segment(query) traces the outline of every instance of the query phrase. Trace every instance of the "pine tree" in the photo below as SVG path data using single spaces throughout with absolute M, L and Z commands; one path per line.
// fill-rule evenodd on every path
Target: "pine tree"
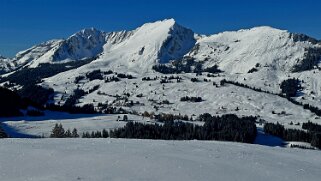
M 95 138 L 102 138 L 102 133 L 100 131 L 96 131 L 95 136 Z
M 63 137 L 70 138 L 71 138 L 71 132 L 69 128 L 65 133 L 65 136 Z
M 103 139 L 104 138 L 108 138 L 109 136 L 108 131 L 105 129 L 103 129 L 102 134 Z
M 316 133 L 312 135 L 311 144 L 313 146 L 318 147 L 316 148 L 321 148 L 321 133 Z
M 76 128 L 74 128 L 72 132 L 72 135 L 70 135 L 74 138 L 78 138 L 79 136 L 78 132 Z
M 59 124 L 57 122 L 52 130 L 52 132 L 50 136 L 50 137 L 55 138 L 64 138 L 65 136 L 65 132 L 63 127 L 62 124 Z

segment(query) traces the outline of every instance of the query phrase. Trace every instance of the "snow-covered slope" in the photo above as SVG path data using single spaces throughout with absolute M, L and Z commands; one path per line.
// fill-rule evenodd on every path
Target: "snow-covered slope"
M 175 60 L 180 58 L 190 50 L 195 45 L 194 32 L 179 25 L 172 19 L 160 21 L 145 24 L 137 29 L 127 33 L 123 33 L 124 38 L 116 44 L 110 43 L 115 41 L 107 41 L 107 43 L 104 47 L 104 51 L 101 57 L 84 68 L 95 67 L 107 68 L 117 70 L 129 70 L 137 72 L 146 71 L 151 71 L 151 67 L 157 63 L 167 63 L 171 60 Z
M 304 88 L 303 93 L 299 96 L 301 101 L 315 105 L 320 106 L 320 91 L 318 87 L 321 83 L 318 77 L 320 76 L 321 42 L 305 35 L 291 33 L 287 31 L 277 29 L 270 27 L 265 26 L 235 31 L 225 32 L 209 36 L 200 36 L 195 46 L 186 56 L 194 58 L 197 61 L 203 63 L 203 67 L 210 67 L 214 65 L 218 65 L 220 69 L 224 71 L 226 79 L 243 83 L 250 86 L 277 93 L 280 91 L 279 86 L 283 80 L 294 77 L 300 79 Z
M 225 32 L 210 36 L 196 35 L 192 31 L 182 27 L 171 19 L 147 24 L 131 32 L 109 33 L 107 37 L 116 37 L 117 41 L 108 38 L 100 57 L 96 60 L 79 68 L 58 74 L 45 80 L 44 85 L 54 88 L 57 93 L 55 99 L 57 103 L 63 104 L 77 87 L 87 91 L 95 86 L 99 86 L 98 90 L 86 95 L 80 99 L 80 105 L 88 103 L 98 104 L 107 102 L 112 106 L 120 107 L 140 113 L 144 112 L 186 114 L 190 116 L 208 112 L 214 114 L 234 113 L 241 115 L 255 115 L 272 122 L 280 121 L 284 123 L 312 121 L 318 122 L 318 116 L 303 108 L 275 95 L 255 91 L 231 85 L 225 86 L 213 86 L 213 81 L 217 84 L 223 79 L 232 80 L 275 93 L 280 93 L 279 83 L 290 77 L 296 77 L 303 81 L 304 89 L 297 100 L 321 107 L 321 97 L 316 95 L 321 95 L 317 85 L 321 85 L 321 81 L 317 78 L 321 72 L 312 65 L 317 66 L 321 54 L 319 42 L 306 36 L 295 34 L 269 27 L 260 27 L 230 32 Z M 218 65 L 220 69 L 224 71 L 220 76 L 208 78 L 206 74 L 197 77 L 192 73 L 178 74 L 182 79 L 179 83 L 175 80 L 167 84 L 160 84 L 161 77 L 166 75 L 151 70 L 152 66 L 158 63 L 169 64 L 169 60 L 178 60 L 183 56 L 193 58 L 196 62 L 201 62 L 204 68 Z M 87 73 L 99 69 L 103 71 L 112 70 L 117 73 L 132 74 L 136 79 L 122 79 L 118 82 L 105 82 L 105 80 L 97 80 L 89 81 L 88 79 L 75 83 L 76 76 L 83 76 Z M 184 96 L 200 96 L 205 100 L 200 103 L 181 102 L 180 98 Z M 124 101 L 117 101 L 115 95 L 123 95 L 129 93 L 128 99 L 140 103 L 130 107 Z M 158 77 L 157 81 L 141 81 L 146 76 L 153 78 Z M 191 82 L 191 78 L 199 78 L 199 82 Z M 171 103 L 162 105 L 161 102 L 167 100 Z M 104 76 L 106 79 L 117 74 Z M 255 67 L 256 71 L 248 72 Z M 315 95 L 310 95 L 312 90 Z M 141 93 L 144 97 L 138 97 Z M 202 81 L 206 79 L 210 81 Z
M 86 59 L 95 57 L 99 55 L 103 50 L 103 46 L 105 42 L 106 33 L 97 30 L 93 28 L 85 29 L 78 32 L 71 36 L 65 40 L 55 41 L 47 52 L 38 57 L 34 57 L 34 58 L 29 60 L 28 66 L 32 68 L 36 67 L 40 64 L 45 63 L 58 63 L 62 61 L 64 62 L 69 61 Z
M 287 72 L 295 71 L 296 67 L 300 64 L 305 57 L 305 54 L 309 48 L 320 48 L 321 46 L 317 44 L 314 44 L 308 41 L 301 41 L 294 38 L 294 35 L 286 31 L 264 26 L 250 29 L 229 32 L 225 32 L 210 36 L 201 38 L 198 40 L 196 46 L 188 55 L 196 58 L 196 60 L 204 62 L 204 66 L 211 66 L 217 64 L 223 70 L 230 73 L 246 73 L 251 69 L 257 65 L 264 67 L 270 67 L 276 70 Z
M 49 60 L 52 54 L 55 50 L 58 45 L 63 41 L 61 40 L 51 40 L 32 47 L 29 49 L 19 52 L 13 60 L 13 61 L 17 63 L 17 65 L 24 65 L 35 61 L 39 59 L 47 59 Z
M 55 180 L 93 180 L 97 181 L 116 180 L 183 180 L 187 181 L 192 180 L 206 181 L 211 180 L 234 180 L 243 181 L 253 180 L 268 181 L 272 180 L 279 181 L 315 181 L 320 179 L 321 175 L 320 168 L 321 156 L 320 151 L 293 149 L 234 143 L 209 141 L 171 141 L 149 140 L 110 139 L 5 139 L 0 141 L 0 152 L 1 180 L 9 181 L 36 180 L 50 181 Z
M 5 73 L 10 71 L 13 70 L 14 66 L 15 67 L 14 63 L 11 59 L 4 57 L 0 55 L 0 73 Z
M 63 40 L 52 40 L 36 45 L 26 50 L 21 51 L 17 53 L 15 57 L 11 59 L 7 59 L 3 57 L 0 57 L 0 71 L 3 73 L 7 73 L 15 70 L 21 67 L 32 64 L 37 64 L 37 66 L 40 62 L 44 63 L 51 62 L 53 53 L 57 48 Z

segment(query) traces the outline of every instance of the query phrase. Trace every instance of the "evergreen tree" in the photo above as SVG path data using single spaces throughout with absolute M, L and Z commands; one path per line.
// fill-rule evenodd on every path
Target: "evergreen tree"
M 108 138 L 109 136 L 108 131 L 105 129 L 103 129 L 102 134 L 103 139 L 104 138 Z
M 102 133 L 100 131 L 96 131 L 95 136 L 95 138 L 102 138 Z
M 311 141 L 311 145 L 316 147 L 320 149 L 321 147 L 321 133 L 317 133 L 313 134 Z
M 52 130 L 52 132 L 50 136 L 50 137 L 55 138 L 64 138 L 65 136 L 65 132 L 63 126 L 62 128 L 62 124 L 59 124 L 57 122 Z
M 78 132 L 76 128 L 74 128 L 72 132 L 72 137 L 74 138 L 78 138 L 79 136 Z
M 70 138 L 71 138 L 71 132 L 69 128 L 65 133 L 65 136 L 63 137 Z

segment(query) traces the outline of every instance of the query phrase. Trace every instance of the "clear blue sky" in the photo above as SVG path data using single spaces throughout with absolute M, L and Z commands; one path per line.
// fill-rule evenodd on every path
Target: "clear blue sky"
M 30 47 L 35 44 L 51 39 L 58 38 L 65 38 L 78 31 L 84 28 L 93 27 L 106 31 L 127 30 L 134 29 L 144 23 L 167 18 L 174 18 L 180 24 L 193 30 L 198 33 L 209 34 L 215 33 L 227 30 L 235 30 L 257 26 L 266 25 L 282 29 L 286 29 L 292 32 L 300 32 L 321 39 L 321 1 L 317 0 L 306 0 L 302 1 L 296 0 L 196 0 L 117 0 L 110 1 L 106 0 L 5 0 L 0 0 L 0 54 L 7 56 L 12 56 L 19 51 Z

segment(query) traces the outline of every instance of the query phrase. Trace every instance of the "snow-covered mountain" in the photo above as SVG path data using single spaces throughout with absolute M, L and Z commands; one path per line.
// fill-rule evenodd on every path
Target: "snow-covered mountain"
M 281 71 L 290 72 L 302 71 L 312 69 L 315 64 L 315 66 L 320 62 L 312 62 L 315 61 L 319 61 L 320 59 L 315 60 L 308 58 L 310 51 L 319 49 L 317 57 L 321 58 L 321 50 L 320 52 L 321 45 L 314 41 L 308 41 L 308 39 L 300 39 L 298 35 L 290 33 L 286 31 L 268 27 L 257 27 L 251 29 L 229 32 L 225 32 L 200 38 L 192 51 L 188 55 L 193 57 L 197 60 L 203 62 L 205 66 L 219 65 L 220 68 L 225 71 L 231 73 L 246 73 L 251 69 L 259 64 L 263 67 L 270 67 Z
M 37 67 L 40 63 L 45 63 L 86 59 L 96 57 L 102 65 L 109 65 L 113 67 L 123 67 L 130 68 L 135 67 L 141 70 L 147 70 L 157 63 L 167 63 L 172 60 L 177 60 L 185 56 L 193 57 L 197 61 L 202 62 L 204 67 L 218 65 L 223 70 L 230 73 L 246 73 L 255 66 L 269 67 L 275 69 L 286 72 L 297 72 L 311 69 L 318 64 L 321 54 L 321 44 L 316 40 L 304 35 L 290 33 L 286 31 L 264 26 L 244 30 L 225 32 L 209 36 L 197 35 L 191 30 L 179 25 L 172 18 L 167 20 L 159 21 L 152 23 L 148 23 L 132 31 L 124 31 L 107 33 L 93 28 L 81 30 L 64 40 L 52 40 L 35 46 L 29 49 L 20 52 L 11 60 L 16 67 L 27 64 L 31 67 Z M 8 71 L 8 69 L 3 68 L 3 70 Z
M 25 65 L 29 67 L 34 68 L 43 63 L 54 63 L 93 58 L 97 58 L 105 64 L 114 64 L 114 66 L 139 67 L 140 70 L 142 67 L 149 68 L 156 63 L 165 63 L 179 58 L 186 54 L 195 45 L 194 32 L 179 25 L 172 19 L 167 20 L 159 21 L 152 23 L 148 23 L 132 31 L 128 31 L 112 32 L 108 33 L 91 28 L 82 30 L 72 35 L 68 38 L 64 40 L 53 40 L 39 44 L 17 54 L 16 57 L 11 60 L 15 66 L 15 68 Z M 8 71 L 6 68 L 2 70 Z
M 15 66 L 12 60 L 3 56 L 0 55 L 0 73 L 3 73 L 11 71 Z
M 265 26 L 235 31 L 224 32 L 208 36 L 196 34 L 191 30 L 180 25 L 172 19 L 159 21 L 145 24 L 132 31 L 108 32 L 99 31 L 93 28 L 81 30 L 68 38 L 63 40 L 52 40 L 18 53 L 16 57 L 10 60 L 2 58 L 0 62 L 5 72 L 23 66 L 26 71 L 30 68 L 35 68 L 44 63 L 63 63 L 72 61 L 91 60 L 74 68 L 65 69 L 43 80 L 42 85 L 55 89 L 55 103 L 62 105 L 75 89 L 90 90 L 95 86 L 95 89 L 79 99 L 78 105 L 93 103 L 96 107 L 100 103 L 106 103 L 110 105 L 141 113 L 145 111 L 158 113 L 167 112 L 192 115 L 207 112 L 213 112 L 218 114 L 231 113 L 246 115 L 258 115 L 269 121 L 283 120 L 287 122 L 313 119 L 317 116 L 313 113 L 280 97 L 235 86 L 212 86 L 224 79 L 233 81 L 274 93 L 280 93 L 280 84 L 283 80 L 294 77 L 300 79 L 303 88 L 295 99 L 300 102 L 316 106 L 321 108 L 320 70 L 319 65 L 321 58 L 321 45 L 320 41 L 307 36 Z M 193 73 L 181 72 L 177 75 L 183 79 L 177 83 L 170 80 L 168 84 L 160 83 L 162 77 L 169 76 L 156 71 L 151 67 L 160 64 L 172 67 L 189 64 L 192 60 L 191 72 L 196 68 L 196 64 L 204 69 L 216 66 L 223 72 L 213 77 L 207 77 L 207 73 L 197 76 Z M 200 96 L 206 100 L 198 104 L 179 101 L 182 96 Z M 113 77 L 121 73 L 133 75 L 133 79 L 122 78 L 118 81 L 108 81 Z M 99 69 L 102 73 L 99 79 L 88 78 L 87 74 Z M 146 77 L 155 78 L 156 81 L 142 81 Z M 126 101 L 130 100 L 137 103 L 129 107 Z M 274 113 L 283 111 L 287 113 L 285 117 Z M 127 95 L 127 100 L 119 99 L 119 95 Z M 103 74 L 109 70 L 113 70 L 113 74 Z M 189 80 L 196 78 L 200 81 L 194 82 Z M 170 104 L 160 104 L 169 100 Z
M 122 66 L 124 69 L 138 72 L 150 70 L 153 64 L 160 63 L 168 63 L 169 61 L 178 59 L 188 52 L 195 44 L 194 33 L 190 30 L 179 25 L 172 19 L 160 21 L 152 23 L 148 23 L 132 31 L 124 33 L 122 32 L 116 34 L 116 44 L 113 36 L 108 36 L 111 38 L 104 47 L 104 51 L 101 57 L 96 61 L 92 63 L 91 67 L 104 67 L 109 66 L 110 69 L 117 69 Z

